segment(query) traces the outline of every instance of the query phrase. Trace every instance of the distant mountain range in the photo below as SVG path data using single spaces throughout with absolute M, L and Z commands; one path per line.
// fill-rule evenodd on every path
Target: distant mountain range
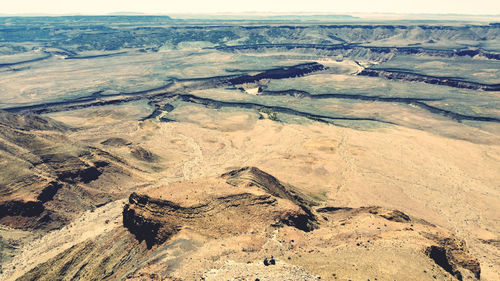
M 304 22 L 357 22 L 402 21 L 424 21 L 455 22 L 459 21 L 476 22 L 500 22 L 500 15 L 478 15 L 456 14 L 408 14 L 386 13 L 362 13 L 340 14 L 316 13 L 291 13 L 287 14 L 277 13 L 232 13 L 192 14 L 150 14 L 144 13 L 123 11 L 104 14 L 87 15 L 83 14 L 37 14 L 33 13 L 27 14 L 4 14 L 0 13 L 0 17 L 39 17 L 44 18 L 44 21 L 55 21 L 48 18 L 60 18 L 65 19 L 69 18 L 100 17 L 106 20 L 115 19 L 119 17 L 129 17 L 133 21 L 141 21 L 147 19 L 154 22 L 161 22 L 172 19 L 177 20 L 222 21 L 281 21 Z
M 172 17 L 176 19 L 191 19 L 214 20 L 276 20 L 280 21 L 285 20 L 313 21 L 327 21 L 346 20 L 350 20 L 359 19 L 359 17 L 345 14 L 259 14 L 244 13 L 240 14 L 183 14 L 173 15 Z

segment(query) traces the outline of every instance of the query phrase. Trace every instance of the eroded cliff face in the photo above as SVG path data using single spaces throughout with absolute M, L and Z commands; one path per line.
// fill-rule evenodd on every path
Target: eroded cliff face
M 274 177 L 256 168 L 246 168 L 223 175 L 231 185 L 220 179 L 180 184 L 173 187 L 176 194 L 171 197 L 165 195 L 166 199 L 161 199 L 164 192 L 168 192 L 168 187 L 152 192 L 161 196 L 153 198 L 148 195 L 149 192 L 135 193 L 131 195 L 123 213 L 124 226 L 140 240 L 146 241 L 148 247 L 161 244 L 185 227 L 189 227 L 204 235 L 211 237 L 217 237 L 248 232 L 251 229 L 269 229 L 283 225 L 289 225 L 304 231 L 312 231 L 316 226 L 316 218 L 303 199 L 293 194 Z M 198 191 L 203 194 L 190 200 L 185 200 L 194 195 Z M 182 197 L 181 201 L 174 200 Z
M 382 77 L 391 80 L 400 80 L 410 82 L 421 82 L 429 84 L 442 85 L 457 88 L 477 90 L 490 91 L 500 91 L 500 84 L 489 84 L 474 82 L 452 77 L 441 77 L 426 75 L 421 74 L 412 72 L 405 70 L 373 68 L 362 70 L 358 75 L 374 77 Z
M 337 220 L 341 217 L 348 217 L 348 220 L 340 219 L 340 225 L 344 224 L 355 223 L 358 219 L 367 215 L 374 216 L 372 223 L 381 218 L 391 222 L 395 222 L 400 228 L 399 230 L 393 229 L 390 231 L 382 231 L 372 237 L 375 239 L 390 235 L 395 239 L 402 239 L 402 243 L 415 243 L 420 244 L 418 248 L 421 254 L 423 253 L 429 257 L 434 263 L 458 280 L 463 280 L 480 279 L 481 270 L 479 262 L 469 251 L 465 242 L 447 231 L 418 218 L 413 218 L 398 210 L 392 210 L 380 207 L 372 206 L 373 207 L 349 208 L 324 207 L 316 210 L 318 213 L 325 214 L 329 221 L 331 217 Z M 359 246 L 367 247 L 371 241 L 367 239 L 367 243 L 361 241 Z M 402 234 L 389 233 L 393 231 L 402 231 Z M 387 228 L 387 222 L 383 224 Z M 380 230 L 378 226 L 376 230 Z
M 1 29 L 0 34 L 5 41 L 23 42 L 51 40 L 54 44 L 61 48 L 49 53 L 67 57 L 69 59 L 80 59 L 98 57 L 78 54 L 81 50 L 96 50 L 117 51 L 129 48 L 141 48 L 142 52 L 151 51 L 156 51 L 164 45 L 170 45 L 177 46 L 181 43 L 203 41 L 216 46 L 224 46 L 235 42 L 250 46 L 258 44 L 267 45 L 276 44 L 287 45 L 292 44 L 315 45 L 354 43 L 367 43 L 371 42 L 382 43 L 389 40 L 397 40 L 432 44 L 441 42 L 454 41 L 489 41 L 498 40 L 500 31 L 497 24 L 483 25 L 437 25 L 377 24 L 373 25 L 363 24 L 346 24 L 302 25 L 295 23 L 291 24 L 270 24 L 266 22 L 256 25 L 243 25 L 235 27 L 229 24 L 202 26 L 190 25 L 186 23 L 170 26 L 171 20 L 134 17 L 125 18 L 126 24 L 116 19 L 111 19 L 114 23 L 112 27 L 105 25 L 110 19 L 90 17 L 80 17 L 73 20 L 63 19 L 55 17 L 50 19 L 51 24 L 57 26 L 63 24 L 65 28 L 54 34 L 46 31 L 46 18 L 40 19 L 32 19 L 28 21 L 31 26 L 30 33 L 21 37 L 17 34 L 23 27 L 23 19 L 14 20 L 10 18 L 0 19 L 0 25 L 9 22 L 9 28 Z M 6 51 L 14 52 L 27 49 L 17 45 L 7 45 Z M 128 27 L 132 24 L 139 27 L 132 30 Z M 9 66 L 9 64 L 0 64 L 0 66 Z
M 465 242 L 455 237 L 450 237 L 428 234 L 424 234 L 436 242 L 436 245 L 432 245 L 427 248 L 425 252 L 435 263 L 454 276 L 459 280 L 463 280 L 465 276 L 469 276 L 471 272 L 475 278 L 480 279 L 481 270 L 479 261 L 468 252 Z

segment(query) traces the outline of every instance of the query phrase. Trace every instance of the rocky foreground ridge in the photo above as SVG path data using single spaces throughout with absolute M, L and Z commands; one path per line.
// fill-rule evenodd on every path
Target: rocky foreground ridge
M 479 280 L 481 271 L 479 263 L 468 251 L 464 242 L 446 230 L 398 211 L 374 206 L 356 208 L 321 206 L 313 199 L 256 167 L 245 167 L 224 174 L 217 178 L 208 178 L 145 189 L 131 194 L 123 210 L 123 226 L 96 238 L 76 245 L 48 261 L 39 265 L 17 280 L 54 280 L 58 278 L 72 280 L 360 280 Z
M 126 195 L 125 191 L 116 190 L 112 186 L 119 185 L 124 187 L 133 185 L 135 181 L 131 179 L 131 168 L 120 159 L 100 149 L 71 140 L 65 136 L 74 129 L 49 118 L 33 115 L 18 115 L 0 111 L 0 190 L 0 224 L 21 229 L 37 229 L 48 230 L 58 228 L 66 224 L 83 211 L 98 207 Z

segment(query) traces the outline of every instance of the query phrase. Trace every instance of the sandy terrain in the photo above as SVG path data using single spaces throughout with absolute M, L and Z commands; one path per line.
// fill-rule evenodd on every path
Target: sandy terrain
M 130 132 L 131 125 L 117 124 L 107 127 L 106 134 L 96 138 L 93 130 L 76 132 L 74 138 L 91 140 L 96 143 L 114 135 L 126 138 L 133 143 L 146 147 L 161 158 L 159 164 L 167 168 L 157 174 L 155 185 L 220 174 L 232 168 L 250 165 L 259 167 L 295 186 L 300 190 L 318 199 L 325 205 L 356 207 L 374 205 L 403 210 L 407 213 L 453 231 L 467 241 L 473 252 L 479 259 L 483 270 L 482 277 L 486 280 L 495 280 L 499 273 L 499 248 L 485 241 L 498 241 L 499 228 L 497 208 L 500 204 L 499 181 L 496 175 L 500 173 L 500 146 L 493 144 L 480 144 L 448 138 L 422 131 L 395 126 L 363 131 L 320 124 L 313 122 L 302 125 L 287 124 L 254 118 L 235 112 L 231 118 L 219 116 L 223 121 L 214 126 L 210 116 L 217 114 L 209 110 L 190 109 L 192 113 L 181 123 L 161 123 L 149 124 L 148 120 Z M 109 147 L 109 152 L 124 153 L 121 148 L 117 149 Z M 492 143 L 496 143 L 496 137 L 491 135 Z

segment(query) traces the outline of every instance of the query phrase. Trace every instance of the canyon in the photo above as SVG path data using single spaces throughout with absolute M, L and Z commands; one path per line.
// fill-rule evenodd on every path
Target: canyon
M 311 17 L 299 21 L 284 18 L 233 20 L 180 19 L 166 16 L 71 16 L 63 17 L 0 17 L 0 280 L 488 280 L 500 279 L 500 180 L 500 26 L 497 22 L 433 21 L 365 21 L 355 18 L 328 19 Z

